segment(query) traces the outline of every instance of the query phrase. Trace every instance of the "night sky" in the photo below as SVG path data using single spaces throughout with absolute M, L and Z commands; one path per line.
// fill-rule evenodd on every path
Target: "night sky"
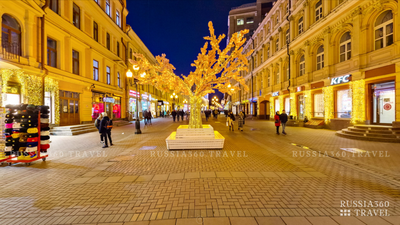
M 204 37 L 209 35 L 208 22 L 213 21 L 216 36 L 223 33 L 226 35 L 228 31 L 228 14 L 232 7 L 236 7 L 248 3 L 256 2 L 256 0 L 127 0 L 127 8 L 129 12 L 127 18 L 127 22 L 133 29 L 152 53 L 155 56 L 165 53 L 171 64 L 175 66 L 177 75 L 187 75 L 195 69 L 189 65 L 196 59 L 200 49 L 205 43 Z M 226 37 L 221 43 L 221 49 L 225 49 L 226 41 Z

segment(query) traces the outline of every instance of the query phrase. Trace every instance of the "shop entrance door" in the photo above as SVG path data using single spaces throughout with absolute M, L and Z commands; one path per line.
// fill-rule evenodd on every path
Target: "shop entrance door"
M 372 85 L 373 99 L 373 123 L 378 124 L 391 124 L 395 119 L 395 85 L 394 80 L 390 82 L 381 83 Z
M 303 95 L 299 95 L 298 98 L 298 119 L 300 120 L 304 120 L 305 108 L 304 97 Z
M 75 125 L 80 123 L 79 112 L 79 93 L 72 92 L 66 91 L 61 91 L 60 89 L 60 97 L 59 101 L 60 109 L 60 126 Z

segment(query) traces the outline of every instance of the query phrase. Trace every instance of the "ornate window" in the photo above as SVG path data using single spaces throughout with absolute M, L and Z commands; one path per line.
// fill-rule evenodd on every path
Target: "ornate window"
M 340 62 L 342 62 L 351 59 L 351 36 L 350 32 L 345 32 L 347 33 L 343 34 L 340 40 Z
M 299 20 L 298 25 L 298 34 L 300 35 L 303 31 L 303 18 L 302 16 Z
M 323 14 L 322 16 L 322 0 L 320 0 L 316 3 L 315 10 L 315 21 L 317 21 L 322 18 Z
M 305 57 L 306 56 L 302 55 L 299 62 L 299 76 L 303 76 L 305 73 Z
M 377 19 L 375 23 L 375 48 L 376 50 L 390 45 L 393 44 L 393 16 L 392 11 L 388 10 L 388 11 L 383 12 Z
M 21 28 L 18 22 L 12 17 L 7 14 L 3 14 L 2 19 L 2 47 L 8 52 L 17 55 L 21 55 Z
M 280 82 L 280 73 L 279 66 L 277 66 L 276 73 L 276 75 L 275 84 L 279 84 Z
M 316 57 L 317 63 L 317 70 L 319 70 L 323 68 L 324 66 L 324 48 L 322 44 L 318 49 L 317 52 L 317 59 Z

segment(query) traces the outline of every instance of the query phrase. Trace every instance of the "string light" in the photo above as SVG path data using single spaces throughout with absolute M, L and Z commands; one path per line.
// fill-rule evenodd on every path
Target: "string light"
M 333 87 L 331 86 L 326 86 L 328 87 L 323 87 L 324 103 L 325 114 L 324 116 L 325 120 L 325 124 L 329 124 L 330 122 L 330 120 L 334 118 L 334 104 Z
M 297 117 L 297 107 L 296 100 L 295 96 L 296 97 L 295 93 L 290 93 L 290 108 L 291 106 L 290 111 L 290 113 L 293 117 Z
M 352 81 L 350 84 L 351 89 L 352 93 L 353 105 L 351 120 L 351 123 L 355 124 L 356 123 L 360 123 L 365 122 L 365 80 L 358 80 L 356 81 Z

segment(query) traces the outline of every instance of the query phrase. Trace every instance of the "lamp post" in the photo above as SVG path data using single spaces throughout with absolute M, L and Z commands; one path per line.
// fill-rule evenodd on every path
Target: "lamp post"
M 135 124 L 136 129 L 135 134 L 141 134 L 139 117 L 138 108 L 139 107 L 138 100 L 138 86 L 137 84 L 138 80 L 136 79 L 134 79 L 134 83 L 136 87 L 136 120 Z M 132 85 L 133 75 L 129 68 L 126 74 L 126 75 L 129 81 L 130 85 L 131 87 Z M 140 67 L 136 65 L 132 67 L 136 75 L 138 74 Z M 144 77 L 146 74 L 144 71 L 141 75 L 141 77 Z
M 176 100 L 178 98 L 178 94 L 177 96 L 174 92 L 170 97 L 172 98 L 174 102 L 174 107 L 175 105 L 175 98 Z M 173 109 L 174 109 L 174 108 L 173 107 Z

